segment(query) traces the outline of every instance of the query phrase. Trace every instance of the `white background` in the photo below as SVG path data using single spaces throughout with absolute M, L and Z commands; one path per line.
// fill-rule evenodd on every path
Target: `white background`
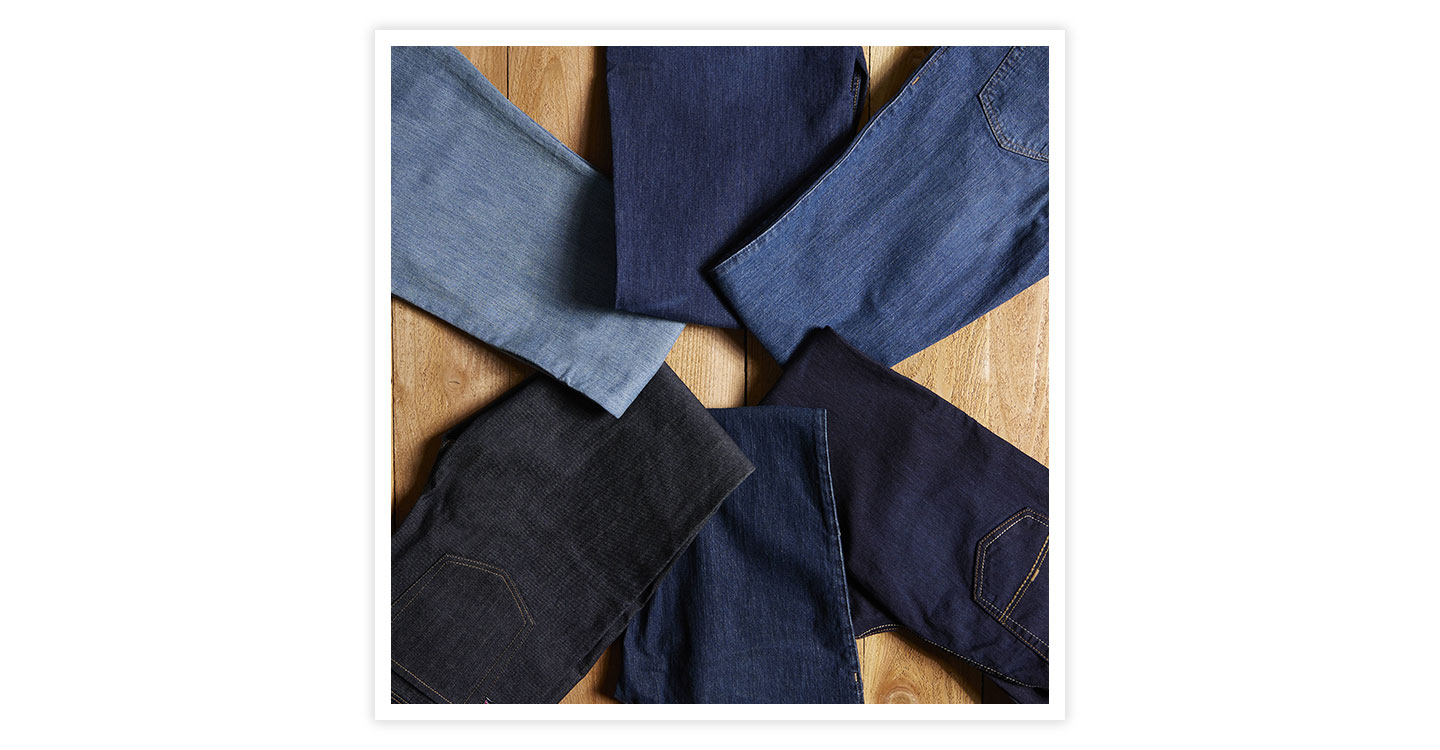
M 686 12 L 671 2 L 622 14 L 598 4 L 391 3 L 254 2 L 241 5 L 116 3 L 7 8 L 0 47 L 0 214 L 4 254 L 3 459 L 3 741 L 28 746 L 257 747 L 729 747 L 751 743 L 1032 747 L 1390 746 L 1434 743 L 1436 644 L 1436 347 L 1437 71 L 1434 20 L 1420 3 L 868 3 L 728 3 Z M 616 27 L 1064 28 L 1068 47 L 1068 720 L 1056 723 L 676 725 L 381 723 L 372 720 L 373 274 L 372 270 L 373 30 L 556 25 Z

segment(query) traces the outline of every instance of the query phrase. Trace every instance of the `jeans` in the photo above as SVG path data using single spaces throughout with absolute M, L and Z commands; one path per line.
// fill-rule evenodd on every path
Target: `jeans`
M 872 360 L 849 345 L 832 329 L 821 329 L 806 340 L 763 403 L 827 409 L 832 472 L 839 515 L 854 628 L 859 636 L 903 628 L 1008 683 L 1005 690 L 1021 702 L 1044 702 L 1048 686 L 1048 469 L 927 389 Z
M 614 307 L 679 321 L 726 327 L 739 326 L 703 272 L 739 243 L 782 202 L 834 159 L 855 131 L 868 77 L 860 47 L 793 46 L 789 47 L 611 47 L 606 50 L 607 85 L 613 138 L 617 273 Z
M 392 537 L 392 701 L 399 702 L 457 703 L 558 702 L 586 673 L 653 593 L 660 579 L 723 500 L 754 468 L 729 436 L 668 367 L 663 365 L 619 420 L 547 376 L 533 376 L 448 433 L 425 490 Z
M 392 53 L 392 292 L 476 337 L 533 364 L 619 416 L 658 370 L 683 325 L 613 310 L 615 277 L 613 188 L 607 180 L 502 96 L 457 50 L 447 47 L 394 47 Z
M 625 632 L 616 698 L 627 703 L 863 703 L 855 640 L 851 624 L 823 410 L 768 406 L 712 410 L 713 415 L 754 463 L 757 469 L 724 501 Z
M 838 160 L 762 233 L 713 270 L 714 280 L 739 317 L 778 361 L 784 364 L 809 331 L 829 326 L 868 356 L 890 366 L 953 332 L 1048 275 L 1048 47 L 959 47 L 935 49 L 902 91 L 876 115 Z

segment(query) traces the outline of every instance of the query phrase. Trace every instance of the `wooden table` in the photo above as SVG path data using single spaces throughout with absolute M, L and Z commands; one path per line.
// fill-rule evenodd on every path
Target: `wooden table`
M 1048 463 L 1048 278 L 961 330 L 893 368 L 939 394 L 1042 463 Z M 402 301 L 392 298 L 393 504 L 397 521 L 412 506 L 432 468 L 441 433 L 524 379 L 532 369 Z M 592 47 L 460 47 L 468 59 L 515 104 L 602 172 L 611 171 L 611 151 L 602 48 Z M 978 670 L 902 633 L 881 633 L 858 641 L 866 703 L 967 703 L 1004 700 L 998 689 L 986 683 Z M 687 325 L 666 360 L 707 408 L 757 404 L 778 377 L 779 367 L 746 331 Z M 904 84 L 926 55 L 927 47 L 864 47 L 871 75 L 866 115 L 877 112 Z M 617 672 L 613 646 L 562 702 L 610 704 Z

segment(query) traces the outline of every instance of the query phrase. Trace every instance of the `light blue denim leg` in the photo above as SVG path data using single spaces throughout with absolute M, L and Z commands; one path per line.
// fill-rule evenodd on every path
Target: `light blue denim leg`
M 392 292 L 482 340 L 522 358 L 594 400 L 613 415 L 620 416 L 657 371 L 684 325 L 614 310 L 615 260 L 613 192 L 610 182 L 501 95 L 457 50 L 449 47 L 395 47 L 392 54 Z

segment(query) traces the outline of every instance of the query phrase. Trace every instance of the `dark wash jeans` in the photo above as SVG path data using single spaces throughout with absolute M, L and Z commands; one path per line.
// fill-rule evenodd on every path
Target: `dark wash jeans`
M 1046 702 L 1048 686 L 1048 469 L 927 389 L 864 356 L 829 328 L 810 335 L 763 403 L 827 409 L 832 472 L 841 528 L 854 629 L 859 637 L 902 627 L 990 674 L 1019 702 Z
M 750 462 L 669 367 L 663 365 L 619 420 L 596 404 L 545 375 L 532 377 L 448 433 L 426 488 L 392 538 L 392 701 L 409 703 L 557 702 L 579 681 L 653 593 L 658 581 L 729 492 L 754 470 Z
M 810 330 L 830 326 L 868 356 L 890 366 L 962 327 L 1048 275 L 1048 47 L 944 47 L 934 50 L 903 89 L 868 124 L 840 158 L 762 233 L 713 270 L 714 280 L 735 311 L 777 361 L 785 363 Z
M 704 325 L 735 327 L 739 325 L 703 273 L 836 157 L 854 134 L 868 79 L 862 48 L 813 46 L 733 47 L 609 47 L 606 51 L 607 82 L 613 143 L 617 272 L 614 304 L 618 309 Z
M 712 414 L 754 463 L 757 469 L 724 501 L 625 632 L 616 698 L 627 703 L 863 703 L 856 646 L 850 617 L 839 528 L 831 482 L 824 410 L 764 406 L 712 410 Z

